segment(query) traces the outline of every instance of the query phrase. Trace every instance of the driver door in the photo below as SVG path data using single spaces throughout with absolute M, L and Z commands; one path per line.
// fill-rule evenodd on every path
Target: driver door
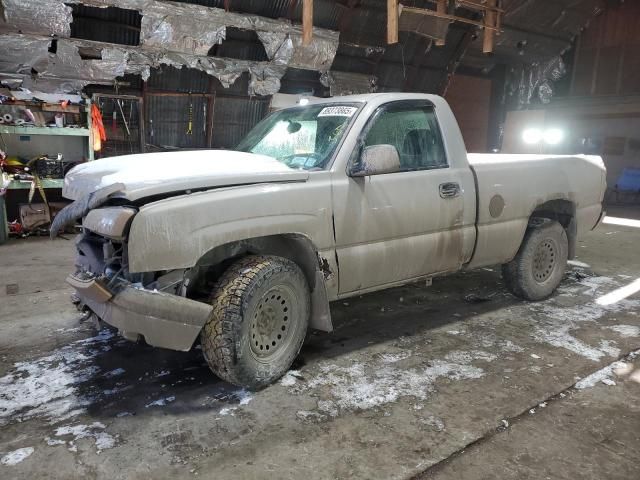
M 358 148 L 351 159 L 351 163 L 358 161 L 362 148 L 375 145 L 392 145 L 397 150 L 400 160 L 400 168 L 395 172 L 360 177 L 340 176 L 334 182 L 334 202 L 336 249 L 339 266 L 339 294 L 344 296 L 365 290 L 373 290 L 430 274 L 456 270 L 463 264 L 463 217 L 462 172 L 449 166 L 433 106 L 427 102 L 400 102 L 385 104 L 376 111 L 361 135 Z

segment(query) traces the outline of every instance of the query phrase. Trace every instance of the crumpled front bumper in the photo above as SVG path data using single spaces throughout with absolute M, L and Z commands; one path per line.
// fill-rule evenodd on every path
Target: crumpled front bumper
M 67 277 L 67 282 L 75 289 L 80 301 L 102 320 L 118 329 L 125 338 L 136 341 L 141 335 L 149 345 L 180 351 L 189 351 L 205 323 L 212 313 L 212 306 L 207 304 L 175 295 L 153 291 L 135 287 L 130 284 L 118 287 L 117 291 L 112 291 L 94 278 L 84 278 L 80 275 L 72 274 Z

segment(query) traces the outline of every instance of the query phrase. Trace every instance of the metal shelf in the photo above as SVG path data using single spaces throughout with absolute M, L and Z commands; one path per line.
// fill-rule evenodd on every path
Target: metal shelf
M 5 134 L 28 135 L 45 135 L 68 136 L 90 137 L 90 130 L 86 128 L 68 128 L 48 127 L 16 126 L 2 125 L 0 128 L 0 133 Z
M 41 179 L 42 186 L 46 189 L 53 189 L 51 188 L 63 189 L 64 179 Z M 33 182 L 31 181 L 26 181 L 12 180 L 9 185 L 7 189 L 11 190 L 30 189 Z

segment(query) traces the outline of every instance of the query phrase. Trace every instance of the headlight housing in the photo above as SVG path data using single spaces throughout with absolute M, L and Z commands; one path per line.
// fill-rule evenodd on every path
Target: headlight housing
M 83 222 L 83 227 L 92 232 L 98 234 L 115 241 L 121 242 L 125 240 L 129 225 L 133 217 L 137 212 L 134 208 L 126 207 L 106 207 L 92 210 L 87 214 Z

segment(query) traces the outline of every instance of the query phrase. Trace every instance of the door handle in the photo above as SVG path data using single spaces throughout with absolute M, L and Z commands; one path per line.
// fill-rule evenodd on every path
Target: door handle
M 460 196 L 461 192 L 460 185 L 454 182 L 448 182 L 439 185 L 439 193 L 441 198 L 452 198 Z

